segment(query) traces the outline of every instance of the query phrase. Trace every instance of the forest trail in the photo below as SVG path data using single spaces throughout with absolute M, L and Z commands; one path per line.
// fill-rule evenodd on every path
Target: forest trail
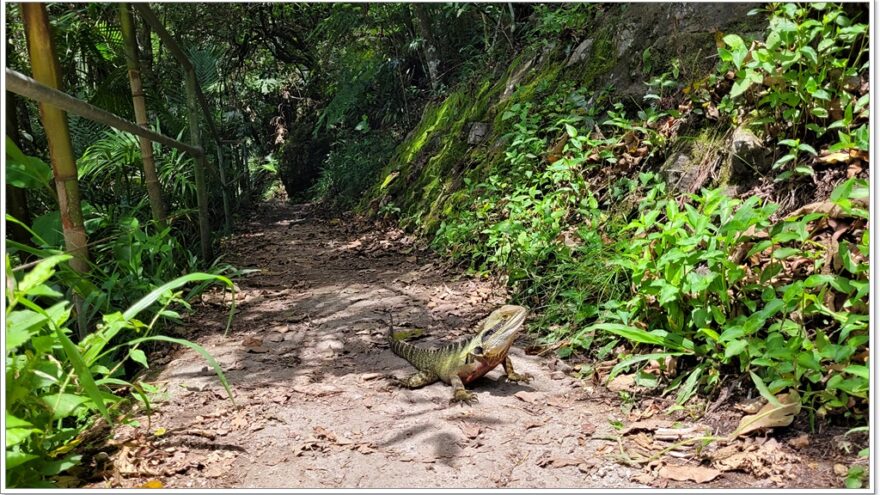
M 239 409 L 231 404 L 215 375 L 192 349 L 177 348 L 151 360 L 155 383 L 164 390 L 152 419 L 140 416 L 141 428 L 117 427 L 113 442 L 122 446 L 113 456 L 116 474 L 107 480 L 111 486 L 136 487 L 153 479 L 170 488 L 365 488 L 454 487 L 631 488 L 648 486 L 635 481 L 641 471 L 615 462 L 614 421 L 633 422 L 623 414 L 617 395 L 600 386 L 574 379 L 554 356 L 526 355 L 530 336 L 522 335 L 511 352 L 516 370 L 534 375 L 530 384 L 508 383 L 499 368 L 469 387 L 480 399 L 474 406 L 449 406 L 451 388 L 440 382 L 414 391 L 390 386 L 387 375 L 404 376 L 414 371 L 408 363 L 394 355 L 384 341 L 389 310 L 397 327 L 426 330 L 415 342 L 421 345 L 463 337 L 505 299 L 505 289 L 446 270 L 431 254 L 415 249 L 411 240 L 398 230 L 383 230 L 347 219 L 321 219 L 310 206 L 279 204 L 261 206 L 259 216 L 241 225 L 229 245 L 227 261 L 241 269 L 259 270 L 239 279 L 237 315 L 228 336 L 222 335 L 228 311 L 216 291 L 185 322 L 181 335 L 200 343 L 220 362 L 232 386 Z M 726 472 L 721 486 L 773 486 L 769 482 Z

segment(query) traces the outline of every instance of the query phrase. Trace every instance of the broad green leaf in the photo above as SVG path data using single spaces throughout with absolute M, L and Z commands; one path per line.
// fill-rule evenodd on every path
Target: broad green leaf
M 662 361 L 671 356 L 679 356 L 684 353 L 679 352 L 677 353 L 654 353 L 634 355 L 622 360 L 614 366 L 608 376 L 608 380 L 610 380 L 617 376 L 621 372 L 627 369 L 631 366 L 640 362 L 651 360 Z
M 33 454 L 25 453 L 15 450 L 6 450 L 6 460 L 5 467 L 7 471 L 15 468 L 31 460 L 38 458 L 40 456 Z
M 865 379 L 865 380 L 869 380 L 869 370 L 867 366 L 861 365 L 850 365 L 843 369 L 844 372 L 852 374 Z
M 153 304 L 167 291 L 176 289 L 190 282 L 198 281 L 213 280 L 223 282 L 230 288 L 234 288 L 232 281 L 225 276 L 196 272 L 180 277 L 165 284 L 155 289 L 142 298 L 124 312 L 122 316 L 126 320 L 131 320 L 142 311 Z M 235 297 L 233 297 L 229 320 L 227 326 L 228 331 L 234 311 Z
M 748 341 L 741 339 L 737 339 L 728 343 L 725 348 L 725 358 L 729 358 L 740 355 L 748 346 Z
M 80 464 L 83 455 L 76 454 L 72 454 L 61 459 L 44 464 L 40 469 L 40 473 L 45 476 L 54 476 L 64 471 Z
M 676 404 L 683 405 L 693 396 L 696 391 L 696 387 L 699 383 L 699 379 L 702 374 L 704 367 L 702 366 L 697 366 L 689 375 L 676 397 Z
M 734 50 L 745 46 L 744 42 L 741 37 L 735 34 L 729 34 L 723 37 L 724 43 L 729 46 Z
M 590 326 L 586 330 L 600 329 L 625 338 L 633 342 L 656 345 L 664 347 L 672 348 L 679 351 L 686 351 L 685 347 L 676 344 L 668 339 L 646 331 L 642 329 L 621 324 L 607 323 L 602 323 Z
M 50 409 L 53 413 L 52 418 L 55 420 L 62 419 L 72 415 L 75 410 L 83 405 L 90 400 L 89 397 L 67 393 L 58 393 L 40 397 L 40 400 L 44 402 Z
M 746 92 L 750 88 L 752 84 L 751 80 L 747 78 L 743 78 L 735 81 L 731 88 L 730 97 L 734 98 Z
M 17 417 L 12 414 L 7 410 L 5 413 L 5 426 L 7 429 L 12 428 L 32 428 L 33 426 L 29 421 L 24 420 Z
M 129 349 L 129 357 L 136 362 L 140 364 L 145 368 L 149 368 L 147 358 L 145 354 L 142 350 L 134 348 Z
M 104 403 L 103 397 L 98 388 L 90 371 L 77 347 L 62 330 L 61 328 L 56 327 L 55 334 L 60 341 L 67 356 L 74 368 L 80 384 L 99 411 L 109 424 L 113 426 L 113 421 Z
M 27 295 L 31 290 L 47 281 L 55 272 L 54 268 L 56 265 L 72 258 L 72 256 L 65 254 L 61 254 L 48 257 L 41 261 L 23 277 L 17 288 L 17 293 L 23 295 Z
M 24 155 L 16 145 L 12 139 L 6 136 L 6 158 L 5 163 L 7 183 L 20 188 L 27 189 L 42 189 L 48 187 L 53 177 L 51 167 L 42 160 L 36 157 Z
M 766 385 L 763 381 L 758 375 L 751 371 L 749 372 L 753 382 L 761 395 L 770 403 L 776 406 L 782 406 L 781 402 L 770 392 Z
M 566 123 L 565 126 L 566 131 L 570 138 L 576 138 L 578 135 L 576 128 L 575 128 L 569 124 Z
M 772 258 L 782 260 L 801 252 L 800 249 L 788 247 L 782 247 L 784 248 L 779 248 L 775 250 L 772 254 Z

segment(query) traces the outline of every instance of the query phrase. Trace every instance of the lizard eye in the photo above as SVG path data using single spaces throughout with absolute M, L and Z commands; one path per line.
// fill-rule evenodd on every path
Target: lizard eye
M 473 349 L 472 354 L 482 355 L 484 352 L 482 346 L 478 346 Z

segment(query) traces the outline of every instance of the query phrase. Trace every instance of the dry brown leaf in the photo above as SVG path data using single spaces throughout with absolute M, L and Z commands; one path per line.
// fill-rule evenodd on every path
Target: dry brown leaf
M 789 445 L 797 449 L 802 449 L 807 447 L 810 443 L 810 439 L 808 434 L 804 433 L 788 441 Z
M 665 465 L 659 471 L 659 476 L 665 478 L 680 481 L 693 481 L 697 483 L 705 483 L 711 481 L 721 474 L 720 470 L 699 466 L 675 466 Z
M 459 427 L 468 439 L 474 439 L 478 437 L 482 430 L 478 424 L 465 422 L 460 422 Z
M 619 375 L 612 380 L 607 384 L 607 388 L 612 392 L 629 391 L 633 390 L 635 387 L 635 379 L 634 375 Z
M 733 437 L 744 435 L 750 432 L 762 429 L 787 426 L 791 424 L 794 418 L 801 411 L 801 403 L 799 394 L 796 390 L 792 390 L 789 394 L 780 394 L 776 396 L 780 403 L 779 405 L 768 403 L 755 414 L 744 416 L 736 430 L 732 434 Z
M 581 424 L 581 432 L 586 435 L 591 436 L 595 433 L 596 429 L 596 428 L 595 424 L 591 423 L 586 423 L 586 422 Z
M 525 402 L 530 403 L 534 403 L 543 395 L 538 392 L 521 391 L 514 394 L 514 398 L 515 397 Z
M 316 385 L 294 385 L 293 390 L 297 392 L 308 395 L 321 396 L 336 394 L 341 392 L 341 390 L 334 386 L 328 384 L 320 385 Z
M 644 430 L 648 430 L 653 431 L 659 428 L 672 428 L 675 423 L 671 421 L 658 419 L 649 419 L 647 420 L 634 422 L 629 425 L 623 430 L 621 432 L 622 435 L 635 431 Z
M 631 477 L 631 481 L 632 481 L 646 485 L 653 485 L 655 478 L 651 473 L 645 472 L 641 472 L 636 474 Z
M 313 427 L 313 430 L 317 439 L 325 439 L 331 442 L 336 443 L 337 439 L 336 435 L 332 432 L 320 426 Z
M 583 458 L 569 457 L 555 457 L 547 456 L 539 459 L 537 465 L 541 467 L 561 468 L 571 466 L 578 466 L 582 464 L 586 464 L 586 462 Z
M 827 155 L 816 158 L 819 162 L 828 164 L 847 163 L 853 159 L 848 152 L 834 152 Z

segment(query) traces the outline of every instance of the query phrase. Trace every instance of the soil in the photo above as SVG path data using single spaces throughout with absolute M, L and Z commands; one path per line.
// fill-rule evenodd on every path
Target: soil
M 575 378 L 570 365 L 555 358 L 553 353 L 526 353 L 536 342 L 525 332 L 510 353 L 516 370 L 534 376 L 529 384 L 506 382 L 500 367 L 468 387 L 479 397 L 474 406 L 450 405 L 451 388 L 441 382 L 413 391 L 393 386 L 388 378 L 414 372 L 410 365 L 390 352 L 384 340 L 390 314 L 396 328 L 424 331 L 414 342 L 424 346 L 463 337 L 495 308 L 507 301 L 505 290 L 489 280 L 470 277 L 440 261 L 400 231 L 355 220 L 324 216 L 317 206 L 264 203 L 257 216 L 242 224 L 226 245 L 226 261 L 240 269 L 256 269 L 236 279 L 238 287 L 236 314 L 231 330 L 224 335 L 230 295 L 219 290 L 206 294 L 176 335 L 199 343 L 218 360 L 233 388 L 236 406 L 231 403 L 213 371 L 193 349 L 172 346 L 151 355 L 149 381 L 162 390 L 154 396 L 153 415 L 138 415 L 139 426 L 117 426 L 100 462 L 92 458 L 92 488 L 155 486 L 174 488 L 577 488 L 700 487 L 752 488 L 771 487 L 842 487 L 842 479 L 833 474 L 834 463 L 849 463 L 855 458 L 828 447 L 833 431 L 798 450 L 788 442 L 799 434 L 789 429 L 771 441 L 781 470 L 759 474 L 728 470 L 705 484 L 664 479 L 656 473 L 667 461 L 644 464 L 620 462 L 622 426 L 652 415 L 654 400 L 623 404 L 619 395 L 596 383 Z M 729 407 L 719 409 L 714 421 L 724 423 Z M 725 420 L 735 426 L 737 415 Z

